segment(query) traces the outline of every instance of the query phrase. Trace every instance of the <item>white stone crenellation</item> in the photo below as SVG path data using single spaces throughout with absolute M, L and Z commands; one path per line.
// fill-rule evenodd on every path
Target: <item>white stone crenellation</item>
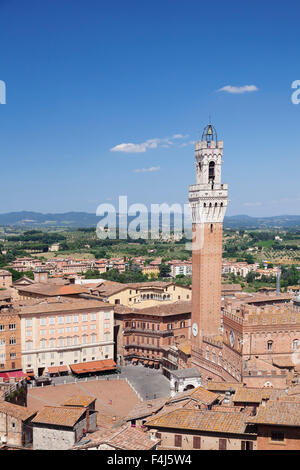
M 190 186 L 189 195 L 189 201 L 191 209 L 193 224 L 214 223 L 222 223 L 224 218 L 228 202 L 228 184 L 221 184 L 221 173 L 223 149 L 223 141 L 214 142 L 201 141 L 196 143 L 195 149 L 196 169 L 196 184 Z

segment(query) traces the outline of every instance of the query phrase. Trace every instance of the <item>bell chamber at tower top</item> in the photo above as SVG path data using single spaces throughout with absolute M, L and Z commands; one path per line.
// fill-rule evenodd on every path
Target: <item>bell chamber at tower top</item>
M 190 186 L 189 199 L 194 215 L 191 219 L 199 221 L 222 221 L 225 214 L 226 208 L 228 201 L 227 184 L 221 184 L 221 174 L 223 150 L 223 142 L 217 140 L 217 134 L 216 130 L 212 124 L 208 124 L 205 128 L 202 135 L 202 140 L 197 142 L 195 146 L 196 184 Z

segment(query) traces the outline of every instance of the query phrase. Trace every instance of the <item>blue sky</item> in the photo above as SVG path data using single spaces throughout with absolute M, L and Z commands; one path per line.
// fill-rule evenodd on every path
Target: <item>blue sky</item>
M 0 212 L 31 210 L 46 212 L 85 211 L 95 212 L 97 205 L 104 202 L 116 203 L 119 195 L 127 195 L 130 203 L 186 203 L 188 195 L 188 186 L 195 183 L 194 151 L 193 144 L 207 123 L 209 114 L 224 144 L 223 182 L 229 183 L 230 203 L 227 214 L 271 215 L 300 214 L 300 105 L 291 104 L 292 82 L 300 78 L 299 46 L 300 42 L 299 2 L 287 0 L 283 2 L 253 1 L 147 0 L 0 0 L 0 79 L 6 83 L 6 105 L 0 104 L 0 151 L 1 159 Z M 237 94 L 219 90 L 225 86 L 236 87 L 254 86 L 256 90 Z M 131 149 L 135 152 L 111 151 L 116 146 L 118 150 Z M 135 146 L 117 147 L 128 142 Z

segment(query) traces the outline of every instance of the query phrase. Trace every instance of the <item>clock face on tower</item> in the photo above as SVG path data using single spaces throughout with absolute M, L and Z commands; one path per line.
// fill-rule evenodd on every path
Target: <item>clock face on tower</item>
M 192 328 L 192 333 L 194 337 L 196 337 L 198 333 L 198 327 L 197 323 L 193 323 Z

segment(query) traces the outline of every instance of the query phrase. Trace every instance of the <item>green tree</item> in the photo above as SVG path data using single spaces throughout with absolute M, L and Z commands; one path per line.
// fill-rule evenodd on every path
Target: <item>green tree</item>
M 100 274 L 98 270 L 87 270 L 85 274 L 85 279 L 98 279 L 102 277 L 102 274 L 100 277 Z
M 167 265 L 163 263 L 159 266 L 160 277 L 164 278 L 165 277 L 169 277 L 169 275 L 171 271 L 171 266 L 169 265 Z

